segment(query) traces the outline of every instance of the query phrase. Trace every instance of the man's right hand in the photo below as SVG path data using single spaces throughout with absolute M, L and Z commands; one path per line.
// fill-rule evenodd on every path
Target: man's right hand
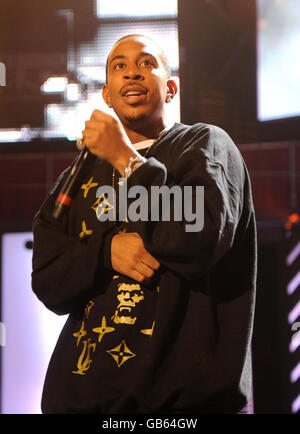
M 112 238 L 111 245 L 111 263 L 114 270 L 135 280 L 141 283 L 153 277 L 155 271 L 159 269 L 160 264 L 145 248 L 142 238 L 136 233 L 128 233 L 120 232 Z

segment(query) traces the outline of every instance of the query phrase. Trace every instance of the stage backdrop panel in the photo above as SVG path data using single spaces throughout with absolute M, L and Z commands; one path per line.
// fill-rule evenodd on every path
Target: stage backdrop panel
M 8 414 L 32 414 L 41 412 L 40 405 L 43 384 L 46 371 L 51 355 L 62 327 L 66 320 L 66 316 L 58 316 L 48 310 L 34 295 L 31 288 L 32 250 L 32 233 L 9 233 L 2 236 L 2 314 L 1 318 L 2 328 L 5 332 L 5 339 L 2 340 L 1 377 L 1 413 Z

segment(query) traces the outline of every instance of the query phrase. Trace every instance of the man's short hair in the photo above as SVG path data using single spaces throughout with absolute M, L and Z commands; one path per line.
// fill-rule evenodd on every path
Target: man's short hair
M 148 36 L 147 36 L 140 34 L 128 34 L 118 39 L 113 46 L 106 60 L 106 81 L 107 83 L 108 73 L 108 61 L 110 54 L 112 50 L 117 44 L 123 40 L 133 38 L 142 38 L 147 39 L 157 46 L 161 51 L 161 59 L 164 67 L 167 74 L 167 78 L 170 78 L 171 74 L 171 70 L 169 62 L 167 57 L 165 53 L 162 49 L 158 44 L 156 44 L 158 43 Z

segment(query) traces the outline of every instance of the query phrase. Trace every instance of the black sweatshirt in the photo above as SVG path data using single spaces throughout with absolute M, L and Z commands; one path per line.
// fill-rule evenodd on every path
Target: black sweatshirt
M 241 154 L 228 135 L 220 128 L 205 124 L 190 126 L 175 124 L 147 153 L 147 161 L 128 178 L 128 188 L 138 185 L 143 186 L 150 192 L 150 186 L 204 186 L 204 226 L 199 232 L 186 232 L 185 221 L 175 221 L 171 211 L 171 221 L 124 221 L 119 228 L 127 232 L 137 232 L 143 240 L 145 247 L 162 265 L 150 284 L 140 284 L 112 270 L 110 255 L 110 243 L 119 222 L 99 221 L 98 217 L 114 205 L 104 196 L 96 197 L 99 186 L 112 185 L 112 166 L 98 158 L 86 176 L 69 212 L 60 223 L 50 216 L 61 184 L 69 169 L 62 174 L 35 217 L 33 226 L 34 238 L 32 288 L 39 299 L 51 310 L 59 314 L 69 314 L 50 361 L 43 390 L 42 409 L 43 413 L 202 413 L 237 412 L 247 404 L 251 390 L 251 339 L 253 322 L 256 278 L 256 229 L 249 177 Z

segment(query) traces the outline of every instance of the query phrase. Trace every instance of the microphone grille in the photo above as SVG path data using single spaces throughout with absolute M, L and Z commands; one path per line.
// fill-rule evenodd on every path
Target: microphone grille
M 77 149 L 80 150 L 81 150 L 85 148 L 85 146 L 84 142 L 82 138 L 78 138 L 76 142 Z

